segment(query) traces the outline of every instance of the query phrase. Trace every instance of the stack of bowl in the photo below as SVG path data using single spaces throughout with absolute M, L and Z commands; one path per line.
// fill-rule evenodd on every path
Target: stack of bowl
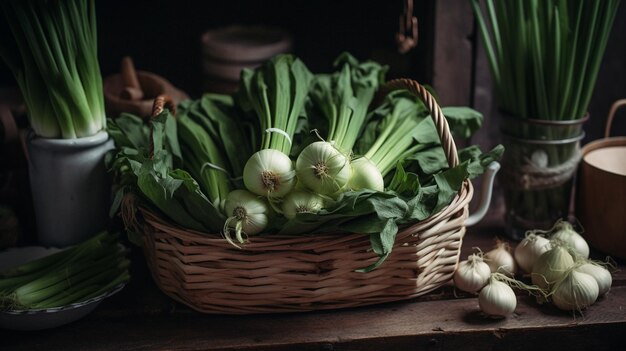
M 275 28 L 255 26 L 231 26 L 205 32 L 201 37 L 202 51 L 203 87 L 205 92 L 224 93 L 231 93 L 237 90 L 241 70 L 245 68 L 254 68 L 260 65 L 265 61 L 278 54 L 290 52 L 292 45 L 291 36 L 285 31 Z

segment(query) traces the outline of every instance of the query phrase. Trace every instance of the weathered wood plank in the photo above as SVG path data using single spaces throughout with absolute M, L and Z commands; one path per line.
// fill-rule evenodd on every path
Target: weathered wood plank
M 614 275 L 614 287 L 607 297 L 601 299 L 581 316 L 575 318 L 550 306 L 538 306 L 531 297 L 521 295 L 516 313 L 507 319 L 499 320 L 484 319 L 480 314 L 476 297 L 460 293 L 456 299 L 451 287 L 445 287 L 414 301 L 335 311 L 275 315 L 231 316 L 202 315 L 174 302 L 158 291 L 145 270 L 140 253 L 136 252 L 132 283 L 123 292 L 104 302 L 93 314 L 78 322 L 52 330 L 33 332 L 0 331 L 0 350 L 30 350 L 44 348 L 51 350 L 106 350 L 111 349 L 134 350 L 190 350 L 194 349 L 223 350 L 245 349 L 254 350 L 404 350 L 414 349 L 451 350 L 459 349 L 476 350 L 556 349 L 593 350 L 613 349 L 626 341 L 626 274 L 623 269 Z M 469 228 L 464 244 L 463 255 L 469 254 L 473 245 L 487 249 L 502 228 L 498 217 L 492 216 L 476 228 Z
M 566 347 L 574 349 L 609 349 L 618 343 L 624 343 L 626 325 L 626 275 L 620 271 L 615 277 L 615 286 L 609 295 L 595 304 L 581 317 L 575 317 L 549 306 L 538 306 L 531 297 L 521 296 L 515 315 L 503 320 L 484 319 L 479 312 L 476 298 L 466 295 L 454 299 L 452 289 L 447 287 L 412 302 L 405 302 L 338 311 L 274 315 L 242 316 L 218 316 L 202 315 L 171 301 L 161 294 L 143 272 L 136 272 L 138 278 L 121 294 L 104 303 L 95 313 L 76 323 L 53 330 L 32 333 L 0 331 L 0 349 L 27 350 L 42 348 L 70 350 L 87 349 L 94 350 L 115 348 L 138 350 L 168 349 L 175 350 L 205 349 L 210 350 L 246 349 L 265 350 L 393 350 L 420 349 L 448 350 L 462 347 L 466 349 L 523 349 L 528 347 L 550 349 Z M 468 232 L 463 251 L 468 254 L 473 246 L 488 247 L 500 226 L 483 225 Z
M 593 345 L 592 349 L 606 349 L 626 340 L 626 287 L 618 287 L 588 310 L 585 315 L 577 318 L 548 306 L 538 306 L 529 297 L 521 298 L 515 316 L 501 320 L 484 319 L 478 311 L 477 300 L 473 298 L 413 303 L 395 303 L 378 306 L 341 311 L 283 315 L 266 315 L 242 317 L 224 316 L 208 316 L 186 311 L 156 316 L 144 315 L 137 316 L 108 312 L 114 306 L 105 306 L 97 313 L 77 323 L 53 330 L 34 333 L 0 332 L 3 347 L 11 350 L 56 349 L 80 349 L 101 350 L 114 348 L 138 350 L 159 349 L 183 350 L 196 349 L 219 350 L 242 348 L 315 350 L 330 349 L 374 350 L 384 348 L 390 350 L 423 347 L 445 350 L 463 346 L 467 349 L 503 348 L 507 349 L 542 348 L 557 345 L 563 348 L 582 349 Z
M 473 17 L 469 1 L 440 0 L 435 2 L 435 14 L 433 66 L 433 85 L 437 91 L 442 105 L 458 105 L 467 106 L 471 103 L 472 73 L 471 69 L 473 56 L 471 36 L 473 29 Z

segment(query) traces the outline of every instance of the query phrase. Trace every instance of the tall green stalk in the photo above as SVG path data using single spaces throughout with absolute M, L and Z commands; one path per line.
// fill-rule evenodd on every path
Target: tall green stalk
M 288 155 L 291 150 L 293 138 L 297 128 L 299 120 L 302 115 L 313 76 L 302 61 L 291 55 L 277 55 L 262 66 L 254 70 L 247 69 L 242 71 L 238 101 L 245 111 L 253 112 L 258 120 L 258 124 L 262 134 L 260 149 L 275 149 Z
M 471 0 L 493 77 L 500 107 L 508 113 L 516 117 L 552 120 L 569 120 L 582 118 L 586 113 L 596 81 L 597 75 L 620 0 L 589 1 L 585 0 L 485 0 L 486 14 L 480 9 L 480 0 Z
M 7 0 L 1 2 L 2 11 L 8 27 L 0 30 L 1 45 L 0 56 L 12 71 L 21 90 L 28 109 L 28 114 L 32 127 L 37 135 L 49 138 L 73 138 L 91 136 L 104 129 L 106 124 L 102 88 L 102 82 L 97 55 L 97 39 L 95 5 L 94 0 Z
M 383 82 L 387 67 L 372 61 L 360 62 L 348 53 L 343 53 L 333 62 L 338 71 L 331 74 L 316 74 L 310 94 L 313 104 L 325 120 L 318 125 L 326 124 L 327 133 L 326 137 L 328 141 L 345 154 L 350 154 L 367 120 L 367 111 L 376 91 Z M 316 121 L 314 111 L 308 121 Z
M 120 246 L 118 242 L 118 234 L 103 232 L 73 247 L 0 273 L 0 310 L 44 309 L 58 307 L 73 303 L 80 302 L 107 292 L 129 279 L 128 269 L 130 262 L 126 257 L 128 253 L 126 249 Z
M 480 9 L 480 0 L 471 1 L 493 78 L 499 106 L 509 118 L 502 124 L 506 134 L 515 136 L 518 141 L 508 140 L 507 157 L 508 170 L 506 199 L 508 220 L 512 227 L 520 227 L 535 228 L 553 223 L 556 219 L 567 215 L 571 188 L 571 178 L 562 179 L 575 170 L 579 146 L 577 142 L 558 143 L 558 140 L 581 137 L 580 123 L 576 122 L 573 126 L 566 126 L 557 122 L 582 119 L 585 115 L 594 89 L 598 72 L 620 0 L 485 0 L 486 15 Z M 526 119 L 535 119 L 555 121 L 551 124 L 532 123 Z M 550 145 L 544 140 L 557 141 L 557 145 Z M 539 142 L 529 143 L 525 139 L 532 139 Z

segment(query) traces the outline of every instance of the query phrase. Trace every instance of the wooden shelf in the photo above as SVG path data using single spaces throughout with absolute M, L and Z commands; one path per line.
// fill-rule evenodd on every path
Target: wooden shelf
M 540 306 L 529 296 L 519 296 L 516 314 L 501 320 L 486 319 L 480 314 L 476 297 L 465 294 L 456 296 L 449 285 L 415 300 L 344 310 L 274 315 L 234 316 L 203 315 L 173 301 L 161 293 L 150 279 L 139 253 L 135 257 L 134 279 L 124 291 L 104 302 L 94 313 L 75 323 L 52 330 L 33 332 L 0 331 L 0 349 L 15 350 L 57 349 L 68 350 L 101 350 L 114 349 L 153 350 L 157 349 L 180 350 L 202 349 L 207 350 L 401 350 L 431 349 L 436 350 L 535 349 L 558 350 L 615 350 L 626 343 L 626 274 L 623 270 L 616 273 L 612 290 L 581 315 L 576 316 L 560 311 L 549 305 Z M 489 249 L 495 235 L 502 232 L 501 225 L 492 221 L 475 228 L 470 228 L 465 238 L 463 256 L 467 255 L 473 246 Z

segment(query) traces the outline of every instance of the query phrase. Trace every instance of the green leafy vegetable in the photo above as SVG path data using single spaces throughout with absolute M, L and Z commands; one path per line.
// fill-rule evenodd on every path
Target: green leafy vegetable
M 473 109 L 466 107 L 443 107 L 442 111 L 449 125 L 453 135 L 462 138 L 468 138 L 476 132 L 482 125 L 483 119 L 483 115 L 479 112 Z
M 395 168 L 396 163 L 417 152 L 430 143 L 438 143 L 439 139 L 436 133 L 433 134 L 434 126 L 427 113 L 427 109 L 416 96 L 406 91 L 393 91 L 385 98 L 385 102 L 375 110 L 371 112 L 368 123 L 362 137 L 356 145 L 356 153 L 363 155 L 378 167 L 384 177 Z
M 223 166 L 227 171 L 230 177 L 234 178 L 242 176 L 245 163 L 257 146 L 250 142 L 245 130 L 250 128 L 249 124 L 243 120 L 236 108 L 232 96 L 215 94 L 206 94 L 198 100 L 189 100 L 181 102 L 178 107 L 178 118 L 179 122 L 186 119 L 192 120 L 203 129 L 203 133 L 212 140 L 215 146 L 211 153 L 215 155 L 219 153 L 226 162 Z M 202 159 L 202 152 L 191 150 L 197 158 Z M 181 137 L 181 143 L 184 148 L 187 141 Z
M 130 262 L 127 258 L 127 250 L 118 243 L 118 235 L 102 232 L 90 239 L 71 248 L 41 258 L 0 273 L 0 310 L 46 309 L 64 306 L 69 304 L 81 302 L 108 292 L 117 286 L 128 281 L 130 276 L 128 270 Z
M 334 66 L 340 70 L 331 74 L 319 74 L 315 76 L 314 83 L 310 93 L 313 102 L 311 106 L 314 113 L 309 113 L 311 124 L 323 130 L 328 142 L 333 142 L 334 146 L 345 154 L 350 154 L 366 122 L 367 110 L 378 88 L 384 81 L 384 75 L 387 68 L 371 61 L 360 63 L 348 53 L 344 53 L 336 59 Z M 322 128 L 323 123 L 315 119 L 315 114 L 321 114 L 326 121 L 327 126 Z
M 259 68 L 254 70 L 246 69 L 242 72 L 238 97 L 238 102 L 244 110 L 254 112 L 258 120 L 262 135 L 260 149 L 266 149 L 271 148 L 289 155 L 293 142 L 294 134 L 298 127 L 300 118 L 304 118 L 304 106 L 313 76 L 303 63 L 292 55 L 278 55 L 267 62 Z
M 392 247 L 388 244 L 394 242 L 399 226 L 411 224 L 425 219 L 447 206 L 458 193 L 466 179 L 480 175 L 491 160 L 499 159 L 503 151 L 502 146 L 498 146 L 491 151 L 483 154 L 477 147 L 473 146 L 458 153 L 462 164 L 453 168 L 447 168 L 447 163 L 433 176 L 427 176 L 406 171 L 400 162 L 386 192 L 367 190 L 343 192 L 337 200 L 317 213 L 300 213 L 290 220 L 275 220 L 274 229 L 283 234 L 297 234 L 345 231 L 355 233 L 370 234 L 370 240 L 375 251 L 380 256 L 377 262 L 362 270 L 366 272 L 376 268 L 391 254 Z M 419 182 L 421 177 L 425 183 Z
M 1 28 L 0 33 L 2 40 L 0 55 L 12 71 L 22 92 L 29 112 L 28 114 L 31 125 L 37 135 L 49 138 L 74 138 L 94 135 L 106 126 L 102 88 L 102 82 L 97 55 L 97 41 L 95 7 L 94 1 L 40 0 L 9 0 L 1 2 L 3 13 L 9 28 Z
M 112 135 L 117 145 L 126 145 L 107 155 L 106 162 L 109 172 L 113 173 L 117 189 L 112 214 L 116 212 L 125 193 L 130 192 L 141 194 L 146 203 L 155 207 L 173 221 L 188 228 L 202 231 L 217 232 L 222 228 L 225 218 L 219 209 L 220 204 L 211 202 L 201 190 L 195 179 L 187 172 L 177 167 L 183 162 L 175 154 L 180 152 L 177 135 L 176 120 L 167 110 L 151 120 L 152 135 L 138 122 L 139 118 L 128 114 L 122 115 L 117 121 L 110 120 L 110 128 L 116 130 Z M 151 138 L 154 148 L 152 156 L 149 147 Z M 134 138 L 136 143 L 129 142 Z
M 226 238 L 232 229 L 241 244 L 245 235 L 261 235 L 275 233 L 294 235 L 334 232 L 348 232 L 368 235 L 373 249 L 380 259 L 361 271 L 369 271 L 379 266 L 392 252 L 398 230 L 427 218 L 451 203 L 467 179 L 481 174 L 489 162 L 501 157 L 502 147 L 483 154 L 476 146 L 459 151 L 460 165 L 450 168 L 442 148 L 438 133 L 426 107 L 417 97 L 406 91 L 389 93 L 380 106 L 367 113 L 367 109 L 382 80 L 385 68 L 373 62 L 360 63 L 345 53 L 337 62 L 338 72 L 317 76 L 311 88 L 312 76 L 300 61 L 290 56 L 279 56 L 258 69 L 245 71 L 241 78 L 241 89 L 235 99 L 214 95 L 180 104 L 177 138 L 170 137 L 174 131 L 169 113 L 165 112 L 152 121 L 153 136 L 147 135 L 146 128 L 130 115 L 109 124 L 119 149 L 109 159 L 110 168 L 117 174 L 118 184 L 126 184 L 125 190 L 140 194 L 146 203 L 158 209 L 172 221 L 187 228 L 214 233 L 224 230 Z M 458 136 L 470 136 L 480 125 L 483 117 L 472 109 L 453 107 L 444 110 L 452 128 Z M 368 158 L 386 178 L 386 190 L 380 175 L 380 188 L 356 187 L 346 183 L 359 159 Z M 303 146 L 291 142 L 305 142 L 303 138 L 294 139 L 295 132 L 318 126 L 325 128 L 332 143 L 320 141 Z M 303 191 L 304 187 L 312 188 L 300 169 L 327 174 L 334 173 L 330 183 L 309 194 Z M 243 181 L 249 193 L 229 177 L 239 175 L 243 166 Z M 155 148 L 153 158 L 146 150 L 151 136 Z M 350 160 L 351 149 L 363 157 Z M 310 88 L 310 98 L 306 113 L 303 108 Z M 281 215 L 282 209 L 291 207 L 289 216 Z M 296 155 L 297 171 L 293 171 L 293 159 Z M 287 203 L 297 196 L 299 204 Z M 221 201 L 227 197 L 226 210 Z M 262 148 L 251 156 L 251 151 Z

